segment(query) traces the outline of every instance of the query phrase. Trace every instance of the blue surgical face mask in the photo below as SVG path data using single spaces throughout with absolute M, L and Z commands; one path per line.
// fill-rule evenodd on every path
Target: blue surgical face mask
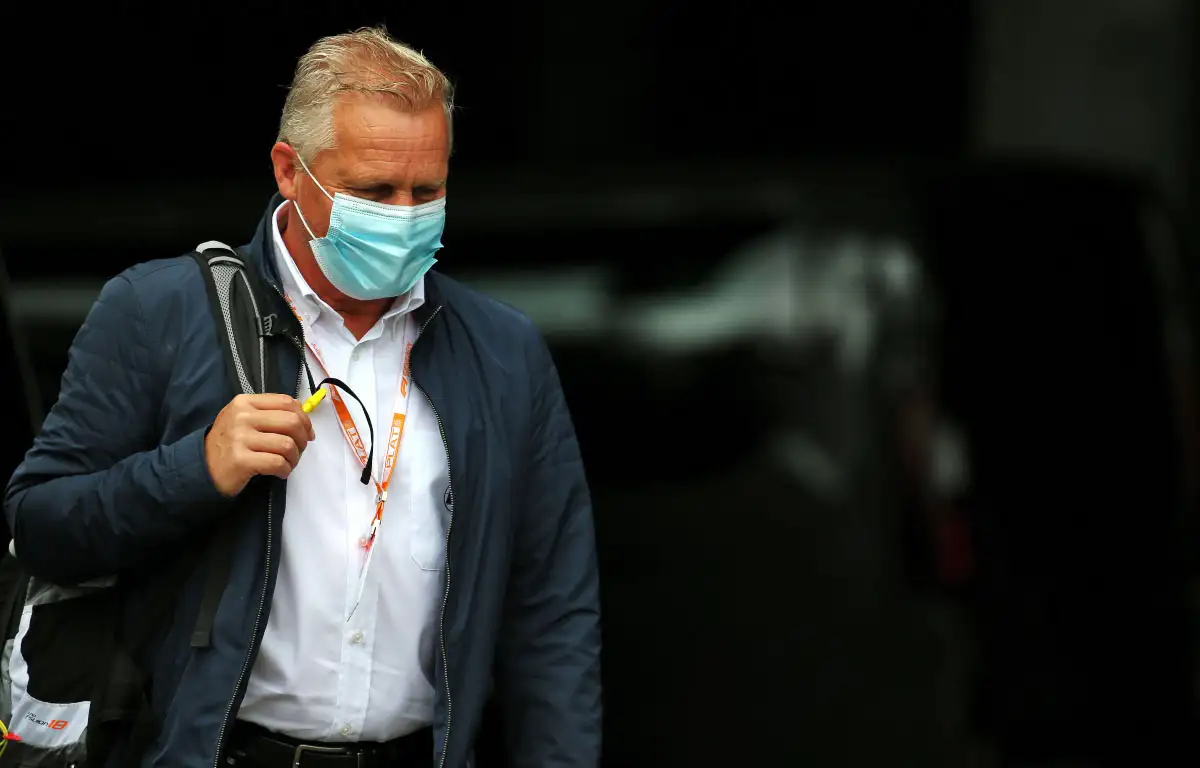
M 390 298 L 402 295 L 411 290 L 436 262 L 434 255 L 442 247 L 441 238 L 445 221 L 445 197 L 416 206 L 395 206 L 362 199 L 340 193 L 331 196 L 300 160 L 301 166 L 322 192 L 333 201 L 327 235 L 319 238 L 312 232 L 297 202 L 293 202 L 306 229 L 312 238 L 310 245 L 319 266 L 332 285 L 347 296 L 362 300 Z

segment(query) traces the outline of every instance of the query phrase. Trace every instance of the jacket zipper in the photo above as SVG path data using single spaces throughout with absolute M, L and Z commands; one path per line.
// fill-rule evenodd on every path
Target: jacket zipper
M 267 553 L 263 589 L 256 615 L 251 643 L 232 696 L 229 701 L 219 734 L 214 759 L 213 768 L 219 768 L 224 737 L 229 725 L 233 711 L 233 704 L 249 670 L 250 661 L 258 635 L 265 604 L 270 572 L 270 555 L 272 548 L 272 522 L 273 500 L 274 493 L 272 488 L 268 493 L 267 522 Z
M 447 466 L 448 488 L 451 503 L 444 545 L 445 551 L 446 583 L 439 618 L 439 639 L 443 662 L 445 689 L 447 702 L 446 727 L 442 753 L 439 763 L 439 768 L 444 768 L 449 747 L 452 715 L 452 702 L 450 686 L 450 674 L 445 636 L 445 613 L 450 593 L 451 573 L 449 545 L 454 516 L 453 506 L 454 502 L 450 452 L 444 424 L 431 397 L 417 381 L 414 372 L 412 376 L 414 385 L 420 390 L 434 413 L 445 452 Z M 419 342 L 429 324 L 443 308 L 440 304 L 424 322 L 419 330 L 417 340 L 414 345 Z
M 271 565 L 271 554 L 273 547 L 273 507 L 274 489 L 269 487 L 268 494 L 267 521 L 267 549 L 262 592 L 257 610 L 250 644 L 232 696 L 229 701 L 219 734 L 214 757 L 213 768 L 219 768 L 223 742 L 233 714 L 233 705 L 249 671 L 250 662 L 257 644 L 269 584 Z M 303 385 L 304 364 L 303 357 L 298 368 L 295 398 L 299 398 Z M 264 360 L 262 371 L 265 392 L 267 373 Z M 302 357 L 304 353 L 302 341 L 299 348 Z M 304 330 L 301 326 L 301 338 Z

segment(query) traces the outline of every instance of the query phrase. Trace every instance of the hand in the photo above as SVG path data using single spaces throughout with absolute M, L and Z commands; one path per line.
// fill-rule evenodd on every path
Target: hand
M 301 403 L 284 394 L 243 394 L 237 396 L 222 409 L 205 439 L 205 450 L 208 469 L 217 489 L 227 497 L 237 496 L 254 475 L 272 475 L 285 480 L 298 463 L 307 443 L 316 438 L 309 417 L 302 410 Z

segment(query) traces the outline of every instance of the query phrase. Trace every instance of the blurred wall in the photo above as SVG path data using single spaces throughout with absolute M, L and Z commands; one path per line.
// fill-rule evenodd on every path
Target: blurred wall
M 1102 164 L 1152 177 L 1176 201 L 1183 196 L 1188 182 L 1188 162 L 1193 141 L 1190 114 L 1192 96 L 1191 51 L 1196 4 L 1188 0 L 977 0 L 978 35 L 971 126 L 973 146 L 987 154 L 1033 154 Z

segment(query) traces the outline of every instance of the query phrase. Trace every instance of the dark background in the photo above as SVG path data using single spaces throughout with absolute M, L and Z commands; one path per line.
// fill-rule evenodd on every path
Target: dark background
M 1197 752 L 1194 393 L 1196 17 L 1188 0 L 1069 0 L 735 3 L 707 9 L 677 0 L 593 4 L 187 3 L 0 8 L 6 65 L 0 115 L 0 245 L 11 284 L 5 292 L 11 415 L 4 471 L 16 465 L 41 414 L 53 404 L 70 340 L 104 280 L 135 262 L 181 254 L 202 240 L 247 241 L 273 188 L 268 155 L 294 62 L 317 37 L 380 21 L 443 67 L 459 87 L 448 223 L 440 269 L 524 308 L 547 333 L 561 370 L 593 488 L 604 591 L 606 765 L 1043 766 L 1187 764 Z

